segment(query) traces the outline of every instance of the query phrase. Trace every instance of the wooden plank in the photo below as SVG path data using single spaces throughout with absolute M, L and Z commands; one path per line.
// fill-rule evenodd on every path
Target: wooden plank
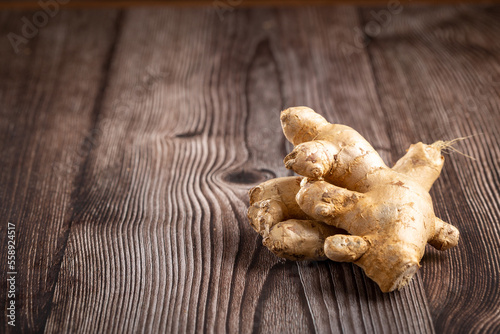
M 8 272 L 18 272 L 15 276 L 16 297 L 7 299 L 7 289 L 0 289 L 0 309 L 4 310 L 1 316 L 0 332 L 42 332 L 51 309 L 51 302 L 71 223 L 70 218 L 75 207 L 74 196 L 79 189 L 78 177 L 84 162 L 93 144 L 92 128 L 101 84 L 105 78 L 110 49 L 114 37 L 113 30 L 115 12 L 63 12 L 51 19 L 50 25 L 40 28 L 34 36 L 20 46 L 20 54 L 16 53 L 6 37 L 8 33 L 21 34 L 22 17 L 32 15 L 32 12 L 5 12 L 0 15 L 0 34 L 2 38 L 0 53 L 0 113 L 0 210 L 1 222 L 0 277 L 2 282 L 6 282 Z M 7 222 L 15 223 L 16 239 L 16 264 L 14 269 L 7 267 Z M 15 328 L 6 324 L 7 304 L 15 300 L 16 313 Z
M 267 7 L 274 6 L 288 7 L 305 6 L 353 5 L 360 6 L 377 6 L 386 7 L 390 4 L 404 4 L 415 5 L 424 4 L 428 5 L 459 4 L 469 3 L 472 4 L 491 4 L 500 3 L 500 0 L 479 0 L 473 1 L 469 0 L 465 1 L 461 0 L 402 0 L 398 1 L 376 0 L 356 0 L 352 1 L 346 0 L 147 0 L 143 1 L 133 0 L 105 0 L 101 1 L 95 0 L 67 0 L 65 1 L 57 0 L 57 3 L 66 8 L 75 8 L 132 7 L 155 6 L 173 6 L 180 7 L 209 6 L 218 11 L 222 12 L 233 11 L 238 8 L 263 6 Z M 40 1 L 28 0 L 0 0 L 0 9 L 12 9 L 19 8 L 30 9 L 41 8 Z M 48 0 L 42 0 L 42 3 L 55 3 Z
M 499 221 L 500 191 L 499 162 L 500 143 L 497 135 L 500 129 L 499 106 L 500 86 L 499 41 L 500 25 L 498 8 L 462 7 L 406 8 L 401 14 L 392 16 L 391 21 L 367 46 L 373 62 L 379 95 L 387 117 L 392 140 L 399 153 L 413 141 L 430 142 L 474 135 L 455 147 L 476 158 L 475 162 L 458 154 L 449 154 L 442 175 L 431 192 L 439 216 L 457 226 L 461 233 L 461 240 L 458 248 L 442 253 L 430 248 L 424 258 L 422 273 L 431 312 L 437 332 L 449 333 L 466 332 L 482 332 L 495 333 L 500 331 L 500 234 Z M 374 20 L 370 10 L 364 10 L 364 26 Z
M 287 150 L 279 125 L 279 112 L 284 106 L 306 104 L 314 107 L 332 120 L 355 126 L 389 159 L 393 159 L 383 111 L 379 104 L 369 60 L 365 51 L 347 56 L 336 42 L 353 40 L 359 23 L 357 10 L 351 8 L 247 10 L 225 15 L 222 21 L 213 10 L 135 9 L 126 12 L 122 32 L 96 127 L 100 134 L 88 161 L 88 168 L 82 178 L 82 189 L 78 194 L 78 210 L 73 217 L 67 247 L 54 297 L 54 303 L 46 328 L 47 332 L 201 332 L 264 332 L 274 330 L 299 333 L 319 331 L 390 332 L 433 332 L 420 277 L 403 292 L 385 295 L 354 266 L 331 263 L 300 263 L 280 261 L 262 246 L 260 239 L 249 226 L 246 216 L 248 188 L 270 177 L 288 175 L 280 161 Z
M 318 9 L 307 11 L 281 11 L 278 19 L 280 32 L 276 37 L 278 64 L 281 64 L 282 81 L 286 105 L 307 105 L 324 114 L 330 121 L 351 126 L 358 130 L 368 139 L 388 162 L 392 159 L 390 142 L 385 125 L 385 116 L 379 104 L 369 59 L 364 50 L 354 53 L 349 52 L 351 45 L 356 39 L 357 32 L 356 27 L 360 26 L 356 10 L 349 8 L 337 8 L 329 11 Z M 312 312 L 317 320 L 317 332 L 432 332 L 432 326 L 423 291 L 419 277 L 407 290 L 384 296 L 373 282 L 366 278 L 360 269 L 349 264 L 339 264 L 328 261 L 318 264 L 318 269 L 305 264 L 299 264 L 305 290 L 310 305 L 317 306 Z M 318 275 L 323 278 L 318 285 Z
M 68 254 L 63 263 L 53 310 L 46 331 L 121 332 L 170 332 L 201 331 L 206 327 L 212 327 L 223 318 L 215 316 L 228 292 L 218 290 L 218 285 L 232 273 L 231 256 L 236 250 L 238 229 L 230 201 L 224 192 L 219 170 L 230 165 L 236 150 L 224 147 L 231 144 L 231 136 L 225 132 L 239 115 L 225 109 L 228 105 L 218 104 L 218 99 L 234 101 L 239 98 L 238 92 L 225 88 L 219 98 L 218 76 L 230 76 L 222 53 L 214 52 L 225 45 L 219 45 L 216 36 L 226 37 L 232 30 L 215 32 L 218 18 L 205 12 L 142 10 L 127 13 L 110 84 L 106 94 L 99 127 L 102 131 L 81 196 L 81 201 L 88 204 L 74 223 L 68 245 Z

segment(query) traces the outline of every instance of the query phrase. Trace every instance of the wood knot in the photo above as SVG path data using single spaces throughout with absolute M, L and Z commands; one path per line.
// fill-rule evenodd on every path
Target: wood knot
M 223 176 L 223 180 L 230 183 L 243 184 L 253 184 L 260 183 L 273 178 L 276 178 L 276 174 L 273 171 L 265 169 L 242 169 L 238 170 L 229 172 Z

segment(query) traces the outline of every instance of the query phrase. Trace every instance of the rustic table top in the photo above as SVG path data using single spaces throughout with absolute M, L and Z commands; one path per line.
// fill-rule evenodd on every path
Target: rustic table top
M 358 333 L 500 332 L 500 113 L 500 7 L 466 6 L 384 8 L 329 7 L 259 8 L 213 8 L 62 9 L 52 15 L 41 15 L 41 9 L 3 11 L 0 15 L 0 150 L 1 281 L 14 277 L 14 298 L 9 297 L 10 284 L 0 290 L 0 307 L 3 311 L 0 331 L 14 329 L 7 324 L 11 300 L 15 301 L 15 330 L 30 332 L 209 332 Z M 246 220 L 249 188 L 271 177 L 290 175 L 281 160 L 291 148 L 280 131 L 279 112 L 287 106 L 308 105 L 331 121 L 354 127 L 370 141 L 390 166 L 413 144 L 474 135 L 455 147 L 476 160 L 454 153 L 447 155 L 443 172 L 431 191 L 437 215 L 461 230 L 459 247 L 442 253 L 428 247 L 420 272 L 406 289 L 386 295 L 354 265 L 330 262 L 296 262 L 280 260 L 267 250 Z M 8 241 L 15 238 L 15 263 L 8 264 Z

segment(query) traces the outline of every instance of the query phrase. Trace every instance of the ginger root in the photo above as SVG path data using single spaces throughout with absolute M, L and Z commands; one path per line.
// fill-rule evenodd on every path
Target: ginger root
M 323 260 L 327 259 L 324 253 L 324 243 L 326 238 L 334 234 L 346 232 L 319 221 L 314 221 L 301 210 L 295 199 L 300 187 L 302 177 L 283 177 L 267 181 L 249 191 L 251 205 L 248 210 L 251 226 L 263 237 L 263 244 L 278 256 L 292 260 Z
M 418 143 L 411 146 L 406 154 L 391 168 L 387 167 L 377 152 L 358 132 L 347 126 L 329 123 L 323 117 L 306 107 L 295 107 L 282 111 L 281 122 L 285 136 L 295 146 L 293 151 L 284 158 L 285 166 L 303 176 L 280 178 L 269 180 L 250 190 L 250 207 L 247 213 L 252 227 L 263 236 L 263 244 L 278 256 L 294 260 L 322 260 L 328 258 L 334 261 L 351 262 L 361 267 L 368 276 L 377 283 L 383 292 L 389 292 L 407 285 L 417 271 L 427 243 L 440 250 L 446 250 L 457 245 L 459 237 L 458 229 L 435 216 L 429 190 L 441 171 L 445 158 L 441 155 L 442 141 L 429 145 Z

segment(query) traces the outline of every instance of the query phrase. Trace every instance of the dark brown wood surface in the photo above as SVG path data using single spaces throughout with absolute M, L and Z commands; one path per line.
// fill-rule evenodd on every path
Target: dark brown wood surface
M 0 289 L 1 331 L 48 332 L 163 332 L 394 333 L 500 332 L 500 140 L 500 7 L 424 7 L 418 6 L 390 13 L 387 8 L 324 7 L 306 8 L 261 8 L 220 11 L 215 7 L 199 9 L 150 8 L 60 11 L 15 51 L 5 37 L 0 47 L 0 199 L 1 281 L 7 280 L 7 222 L 16 224 L 16 328 L 7 325 L 7 290 Z M 293 105 L 309 105 L 332 121 L 353 126 L 372 143 L 389 165 L 395 162 L 410 144 L 475 135 L 456 146 L 476 161 L 455 153 L 448 155 L 442 175 L 432 190 L 436 213 L 462 231 L 459 247 L 443 253 L 428 249 L 416 278 L 403 291 L 385 294 L 356 267 L 349 264 L 282 261 L 268 251 L 246 221 L 247 189 L 269 178 L 289 175 L 281 160 L 290 149 L 280 130 L 279 111 Z M 37 11 L 0 13 L 0 35 L 22 34 L 23 20 Z
M 208 6 L 217 7 L 227 10 L 236 7 L 286 6 L 290 7 L 303 6 L 353 5 L 360 6 L 386 6 L 389 4 L 418 4 L 435 5 L 452 4 L 456 5 L 463 4 L 499 4 L 500 0 L 395 0 L 391 1 L 385 0 L 0 0 L 0 8 L 5 9 L 19 9 L 40 8 L 43 4 L 52 3 L 59 4 L 65 8 L 114 7 L 122 7 L 163 6 L 189 7 L 198 6 Z

